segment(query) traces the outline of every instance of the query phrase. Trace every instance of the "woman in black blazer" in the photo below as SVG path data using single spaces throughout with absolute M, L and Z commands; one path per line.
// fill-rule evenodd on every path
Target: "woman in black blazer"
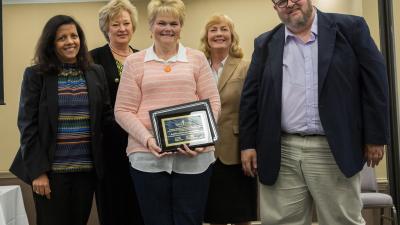
M 24 73 L 21 91 L 18 118 L 18 125 L 21 136 L 21 143 L 20 148 L 10 169 L 14 174 L 32 186 L 38 225 L 86 225 L 89 216 L 97 180 L 103 173 L 102 142 L 104 125 L 112 121 L 113 117 L 104 72 L 100 66 L 90 63 L 84 34 L 80 26 L 73 18 L 63 15 L 59 15 L 51 18 L 46 24 L 37 45 L 34 60 L 35 65 L 27 68 Z
M 126 153 L 128 135 L 117 123 L 113 123 L 105 132 L 103 149 L 105 157 L 104 164 L 104 177 L 99 184 L 96 193 L 96 200 L 100 221 L 102 225 L 141 225 L 143 222 L 138 205 L 135 190 L 129 172 L 130 165 Z M 112 107 L 114 106 L 121 73 L 125 59 L 131 54 L 138 51 L 130 47 L 129 43 L 135 30 L 137 22 L 137 10 L 128 0 L 112 0 L 99 11 L 99 22 L 100 28 L 108 43 L 101 47 L 92 50 L 91 54 L 95 63 L 102 65 L 105 71 L 109 88 Z

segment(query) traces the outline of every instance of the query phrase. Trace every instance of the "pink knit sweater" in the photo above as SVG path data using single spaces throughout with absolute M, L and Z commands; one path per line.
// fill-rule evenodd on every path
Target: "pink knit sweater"
M 162 62 L 152 61 L 144 62 L 146 50 L 133 54 L 126 59 L 120 82 L 115 105 L 115 118 L 122 128 L 127 131 L 129 135 L 128 139 L 127 154 L 139 151 L 149 152 L 146 146 L 149 138 L 153 137 L 151 124 L 149 116 L 149 111 L 155 109 L 209 98 L 215 119 L 217 120 L 221 109 L 220 100 L 215 80 L 212 76 L 212 72 L 204 54 L 197 50 L 186 48 L 186 53 L 188 62 L 182 62 L 178 61 L 171 64 L 172 69 L 169 73 L 164 71 L 165 66 Z

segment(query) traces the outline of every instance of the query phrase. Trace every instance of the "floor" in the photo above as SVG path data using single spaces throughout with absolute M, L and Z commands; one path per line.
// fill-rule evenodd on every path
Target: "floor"
M 261 222 L 259 221 L 255 221 L 257 222 L 253 222 L 252 225 L 261 225 Z M 311 225 L 318 225 L 318 223 L 314 223 Z M 210 225 L 206 223 L 205 223 L 202 225 Z
M 252 225 L 261 225 L 261 222 L 259 221 L 255 221 L 257 222 L 253 222 Z M 318 225 L 318 223 L 314 223 L 311 225 Z M 202 225 L 210 225 L 206 223 L 205 223 Z
M 34 212 L 33 200 L 32 196 L 31 187 L 14 178 L 3 178 L 1 179 L 0 180 L 0 185 L 20 185 L 22 189 L 23 195 L 24 196 L 25 208 L 27 212 L 30 225 L 36 225 L 35 221 Z M 366 221 L 366 225 L 373 225 L 378 224 L 377 218 L 379 218 L 379 212 L 378 210 L 366 209 L 367 210 L 363 210 L 363 216 Z M 91 217 L 90 217 L 88 225 L 99 225 L 97 217 L 96 209 L 97 208 L 93 207 Z M 261 225 L 261 223 L 259 222 L 255 222 L 251 224 L 254 225 Z M 314 223 L 311 225 L 318 225 L 318 223 Z M 203 224 L 206 225 L 210 225 L 208 224 Z

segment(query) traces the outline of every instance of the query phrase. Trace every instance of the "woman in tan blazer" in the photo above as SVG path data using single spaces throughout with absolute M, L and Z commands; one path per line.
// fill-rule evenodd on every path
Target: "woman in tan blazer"
M 226 224 L 249 225 L 251 221 L 256 220 L 257 205 L 257 190 L 256 179 L 244 175 L 241 165 L 238 137 L 239 129 L 238 125 L 239 119 L 239 109 L 240 95 L 247 72 L 249 63 L 242 59 L 243 55 L 242 50 L 239 45 L 239 39 L 234 27 L 233 21 L 227 15 L 214 15 L 207 22 L 204 30 L 204 34 L 201 39 L 202 49 L 208 59 L 213 72 L 214 77 L 218 85 L 221 101 L 221 114 L 218 124 L 220 138 L 216 144 L 215 155 L 217 159 L 215 163 L 210 185 L 209 193 L 205 216 L 205 222 L 212 224 Z

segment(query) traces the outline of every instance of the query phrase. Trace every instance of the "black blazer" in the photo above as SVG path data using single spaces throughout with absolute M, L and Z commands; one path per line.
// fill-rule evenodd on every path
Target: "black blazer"
M 10 171 L 25 182 L 31 184 L 32 180 L 44 173 L 50 171 L 56 146 L 58 115 L 58 82 L 57 75 L 41 74 L 37 72 L 38 66 L 32 66 L 25 70 L 22 83 L 18 117 L 18 126 L 21 135 L 20 140 L 21 145 L 11 166 Z M 96 173 L 99 178 L 102 177 L 102 150 L 103 126 L 113 120 L 113 115 L 109 97 L 103 67 L 93 64 L 85 73 L 89 98 L 91 137 L 91 149 Z
M 370 35 L 368 26 L 363 18 L 355 16 L 318 12 L 318 81 L 319 111 L 321 122 L 334 157 L 340 169 L 346 177 L 351 177 L 362 169 L 364 163 L 363 150 L 365 144 L 387 144 L 389 138 L 388 89 L 387 76 L 383 58 Z M 259 178 L 262 183 L 269 185 L 274 184 L 279 174 L 281 155 L 281 111 L 282 79 L 282 66 L 284 43 L 284 25 L 281 24 L 271 31 L 264 33 L 256 39 L 251 63 L 243 89 L 240 108 L 240 150 L 256 148 L 257 156 Z

